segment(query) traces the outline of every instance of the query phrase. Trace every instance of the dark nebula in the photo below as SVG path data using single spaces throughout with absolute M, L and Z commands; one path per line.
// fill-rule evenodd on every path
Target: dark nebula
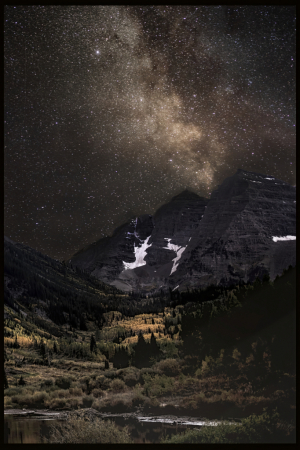
M 84 246 L 112 232 L 119 225 L 134 215 L 153 212 L 162 204 L 186 188 L 208 198 L 214 188 L 239 168 L 272 175 L 295 186 L 295 49 L 296 7 L 290 6 L 32 6 L 5 6 L 4 23 L 5 131 L 5 235 L 58 259 L 65 259 Z

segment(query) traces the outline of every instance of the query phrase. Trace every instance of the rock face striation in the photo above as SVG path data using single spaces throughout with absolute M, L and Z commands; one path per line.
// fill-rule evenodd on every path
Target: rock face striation
M 273 177 L 238 169 L 236 174 L 226 179 L 212 194 L 209 200 L 186 190 L 161 207 L 154 215 L 143 215 L 134 219 L 115 230 L 113 236 L 102 239 L 75 254 L 69 262 L 85 270 L 103 281 L 125 291 L 140 290 L 147 292 L 168 288 L 183 290 L 189 287 L 202 287 L 213 283 L 226 286 L 241 281 L 253 281 L 257 276 L 262 277 L 266 272 L 273 279 L 289 266 L 296 263 L 296 188 Z

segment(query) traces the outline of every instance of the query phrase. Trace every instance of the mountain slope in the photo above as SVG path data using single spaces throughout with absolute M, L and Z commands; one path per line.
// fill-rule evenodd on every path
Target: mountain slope
M 252 281 L 258 276 L 262 277 L 264 273 L 269 273 L 272 280 L 290 265 L 295 265 L 296 213 L 295 187 L 273 177 L 238 169 L 236 174 L 226 179 L 212 194 L 209 201 L 187 190 L 176 196 L 167 204 L 162 206 L 153 216 L 143 215 L 118 228 L 111 238 L 102 239 L 74 255 L 70 262 L 78 267 L 83 268 L 96 277 L 125 291 L 138 290 L 152 292 L 162 287 L 183 290 L 190 286 L 206 286 L 210 284 L 219 284 L 225 286 L 243 281 Z

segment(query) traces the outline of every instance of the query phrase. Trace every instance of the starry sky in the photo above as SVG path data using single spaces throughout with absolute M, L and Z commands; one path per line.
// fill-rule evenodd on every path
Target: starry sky
M 4 14 L 4 165 L 5 235 L 60 260 L 66 259 L 81 248 L 113 232 L 115 228 L 134 216 L 145 213 L 153 214 L 158 208 L 186 188 L 208 199 L 214 188 L 239 168 L 271 175 L 291 184 L 296 185 L 295 160 L 295 58 L 296 10 L 293 6 L 43 6 L 5 6 Z

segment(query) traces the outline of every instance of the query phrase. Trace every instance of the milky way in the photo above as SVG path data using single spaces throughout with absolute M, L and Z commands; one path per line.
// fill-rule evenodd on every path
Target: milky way
M 215 187 L 239 168 L 272 175 L 295 186 L 295 45 L 296 9 L 290 6 L 146 6 L 6 6 L 4 19 L 5 131 L 5 235 L 17 242 L 22 242 L 58 259 L 65 259 L 84 246 L 112 232 L 119 225 L 135 215 L 154 212 L 159 206 L 186 188 L 208 198 Z

